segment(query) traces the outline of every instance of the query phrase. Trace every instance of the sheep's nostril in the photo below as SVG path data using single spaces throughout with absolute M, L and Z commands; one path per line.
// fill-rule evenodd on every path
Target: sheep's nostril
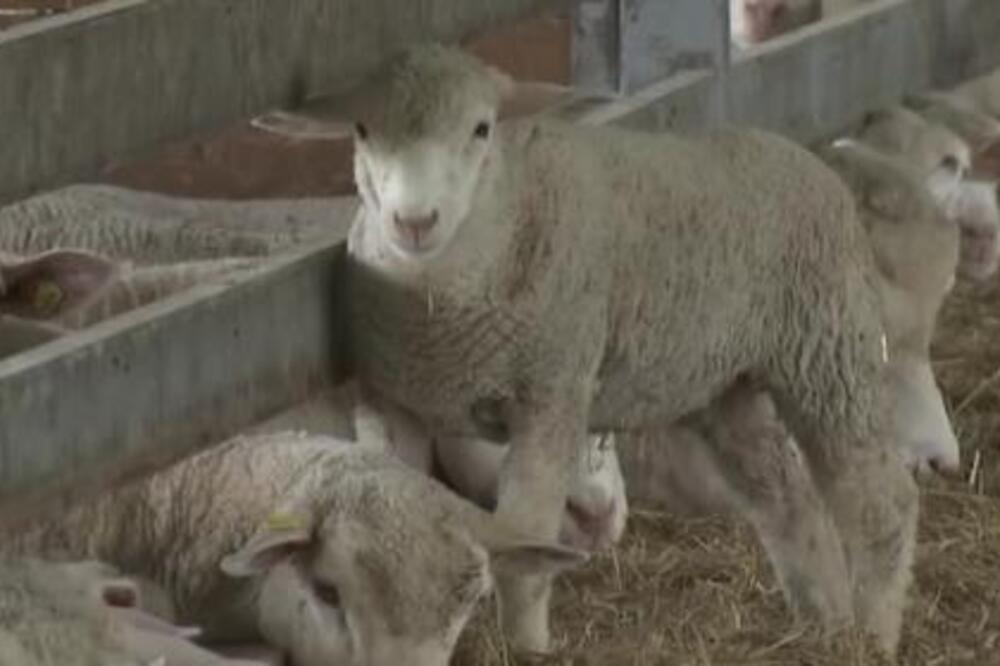
M 580 527 L 582 531 L 592 535 L 602 532 L 606 529 L 607 524 L 614 514 L 616 506 L 614 499 L 596 507 L 591 505 L 585 506 L 571 500 L 567 504 L 567 510 L 572 518 Z
M 405 218 L 400 216 L 397 211 L 393 213 L 393 219 L 396 226 L 400 231 L 417 237 L 430 231 L 437 223 L 439 219 L 438 209 L 434 209 L 430 214 L 422 216 Z
M 936 456 L 930 459 L 929 464 L 930 468 L 937 474 L 948 477 L 955 476 L 959 470 L 959 466 L 939 456 Z

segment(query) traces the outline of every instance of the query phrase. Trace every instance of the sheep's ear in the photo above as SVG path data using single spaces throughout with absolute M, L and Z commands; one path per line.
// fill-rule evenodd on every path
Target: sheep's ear
M 553 573 L 580 566 L 588 560 L 588 553 L 554 543 L 539 542 L 526 537 L 517 531 L 509 528 L 493 514 L 483 513 L 482 519 L 471 524 L 474 538 L 488 551 L 491 567 L 494 572 L 525 574 Z
M 98 297 L 118 276 L 119 266 L 116 262 L 92 253 L 74 250 L 52 250 L 21 261 L 0 266 L 0 279 L 3 293 L 0 297 L 0 312 L 16 315 L 25 319 L 42 320 L 52 319 L 80 309 Z
M 516 88 L 515 80 L 510 75 L 496 67 L 491 65 L 487 65 L 486 69 L 489 76 L 494 83 L 499 93 L 501 99 L 505 99 L 513 94 Z
M 312 530 L 310 521 L 303 516 L 292 513 L 276 513 L 271 515 L 248 542 L 235 552 L 223 558 L 220 564 L 222 571 L 231 577 L 245 577 L 259 575 L 289 556 L 309 546 L 312 541 Z
M 353 127 L 351 123 L 333 116 L 328 116 L 306 110 L 295 112 L 278 110 L 255 117 L 251 121 L 251 126 L 263 131 L 281 136 L 289 139 L 306 141 L 315 140 L 328 140 L 332 141 L 350 139 L 353 133 Z
M 588 553 L 556 544 L 536 543 L 523 542 L 507 544 L 489 549 L 491 567 L 494 572 L 519 574 L 521 575 L 530 574 L 555 573 L 580 566 L 588 560 Z

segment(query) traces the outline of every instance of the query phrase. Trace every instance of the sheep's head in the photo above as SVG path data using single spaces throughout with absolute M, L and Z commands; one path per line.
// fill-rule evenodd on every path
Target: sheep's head
M 491 153 L 500 105 L 511 84 L 505 76 L 463 52 L 438 46 L 423 46 L 410 49 L 387 64 L 358 90 L 350 104 L 354 122 L 355 150 L 355 179 L 367 211 L 366 224 L 376 225 L 375 232 L 385 246 L 401 258 L 418 260 L 434 256 L 450 242 L 468 215 Z
M 915 112 L 902 107 L 895 107 L 871 112 L 864 117 L 858 137 L 865 143 L 886 154 L 900 159 L 910 167 L 918 170 L 939 203 L 944 203 L 953 195 L 958 185 L 970 170 L 972 161 L 972 152 L 969 144 L 954 132 L 943 126 L 926 120 Z
M 730 25 L 732 38 L 738 43 L 750 45 L 765 41 L 817 20 L 821 18 L 822 8 L 820 0 L 730 0 Z
M 258 622 L 263 635 L 274 645 L 287 650 L 299 665 L 374 666 L 407 663 L 416 666 L 446 666 L 460 632 L 480 600 L 490 591 L 495 573 L 503 568 L 537 573 L 553 571 L 583 562 L 583 555 L 560 546 L 523 542 L 493 519 L 492 515 L 465 501 L 424 475 L 394 460 L 391 465 L 353 471 L 295 491 L 240 549 L 221 563 L 227 574 L 239 576 L 261 576 Z M 326 461 L 318 461 L 314 467 L 319 476 Z
M 959 258 L 959 227 L 953 223 L 916 171 L 903 161 L 886 155 L 853 140 L 841 140 L 823 154 L 826 160 L 842 177 L 855 195 L 861 220 L 865 226 L 878 268 L 882 311 L 887 344 L 890 408 L 895 437 L 908 464 L 919 472 L 933 470 L 950 473 L 959 468 L 959 445 L 931 368 L 928 351 L 938 312 L 954 281 Z M 964 198 L 968 183 L 961 182 L 956 195 Z

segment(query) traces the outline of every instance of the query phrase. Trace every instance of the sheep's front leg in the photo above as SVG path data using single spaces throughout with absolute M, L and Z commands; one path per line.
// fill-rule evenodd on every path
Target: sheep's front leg
M 557 541 L 562 516 L 567 498 L 571 473 L 575 466 L 580 445 L 586 438 L 586 402 L 582 399 L 577 403 L 541 410 L 535 409 L 529 414 L 516 414 L 511 420 L 511 449 L 500 472 L 497 511 L 497 518 L 528 538 L 547 544 Z M 548 608 L 552 580 L 550 575 L 518 575 L 507 572 L 496 572 L 502 627 L 513 648 L 525 652 L 547 652 L 550 647 Z

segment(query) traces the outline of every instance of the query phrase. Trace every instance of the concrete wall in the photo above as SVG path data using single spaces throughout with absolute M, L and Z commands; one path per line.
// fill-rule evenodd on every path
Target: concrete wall
M 0 125 L 4 133 L 0 159 L 0 203 L 96 174 L 108 164 L 142 157 L 164 142 L 223 128 L 236 120 L 271 108 L 292 104 L 303 96 L 339 90 L 358 78 L 387 53 L 429 36 L 450 42 L 560 3 L 553 0 L 242 0 L 109 0 L 70 13 L 22 24 L 0 33 Z

